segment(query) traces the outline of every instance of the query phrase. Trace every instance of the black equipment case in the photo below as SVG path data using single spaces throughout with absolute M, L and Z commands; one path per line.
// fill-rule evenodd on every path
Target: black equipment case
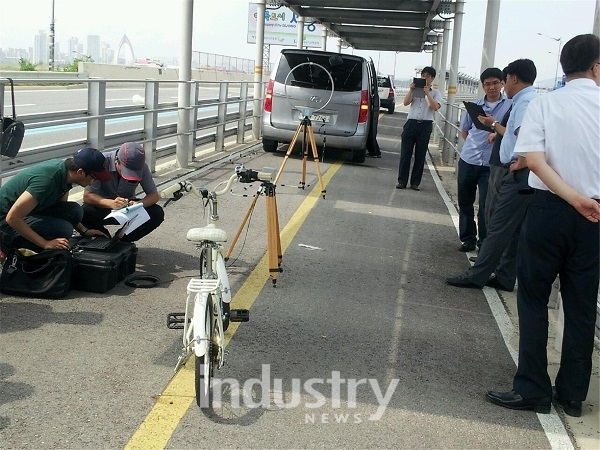
M 116 284 L 135 271 L 137 252 L 137 248 L 134 243 L 120 242 L 110 251 L 106 251 L 84 250 L 77 247 L 75 242 L 73 246 L 73 266 L 71 284 L 72 289 L 99 293 L 103 293 L 113 288 Z

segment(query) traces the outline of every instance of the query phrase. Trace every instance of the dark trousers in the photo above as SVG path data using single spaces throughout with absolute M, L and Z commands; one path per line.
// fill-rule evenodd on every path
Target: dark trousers
M 164 211 L 162 207 L 156 203 L 145 208 L 150 218 L 147 221 L 130 233 L 125 235 L 121 240 L 127 242 L 135 242 L 147 235 L 159 226 L 164 221 Z M 109 219 L 105 222 L 104 218 L 112 211 L 108 208 L 100 208 L 87 204 L 83 204 L 83 218 L 81 222 L 85 227 L 100 230 L 109 235 L 109 233 L 105 226 L 109 224 L 116 224 L 115 219 Z
M 548 314 L 547 307 L 552 284 L 558 273 L 564 314 L 564 330 L 560 366 L 555 382 L 557 393 L 563 400 L 584 401 L 587 395 L 591 375 L 599 278 L 599 265 L 600 225 L 587 220 L 565 201 L 550 192 L 535 190 L 521 233 L 518 255 L 518 284 L 517 301 L 520 333 L 518 368 L 512 386 L 524 399 L 552 395 L 552 386 L 547 371 Z
M 486 224 L 491 223 L 491 218 L 493 211 L 495 208 L 503 177 L 509 172 L 509 169 L 501 166 L 490 165 L 490 171 L 485 207 L 485 220 Z
M 460 158 L 458 163 L 457 184 L 457 191 L 459 211 L 459 237 L 461 242 L 480 245 L 486 236 L 485 206 L 487 194 L 490 171 L 490 166 L 471 165 Z M 479 191 L 479 205 L 477 217 L 477 225 L 475 221 L 474 207 L 477 191 Z
M 408 119 L 405 124 L 401 136 L 401 151 L 399 167 L 398 182 L 407 185 L 409 180 L 409 176 L 411 161 L 414 151 L 414 160 L 412 172 L 410 176 L 410 185 L 420 185 L 422 177 L 429 141 L 433 126 L 432 121 L 425 121 L 419 122 L 413 119 Z
M 70 239 L 73 234 L 74 227 L 81 222 L 83 214 L 82 208 L 78 203 L 69 201 L 65 202 L 60 201 L 55 204 L 41 211 L 24 217 L 25 222 L 38 234 L 47 240 L 52 240 L 58 238 L 63 238 Z M 25 239 L 7 224 L 5 220 L 0 220 L 0 233 L 2 237 L 0 247 L 5 250 L 9 248 L 27 248 L 40 253 L 43 249 Z
M 493 272 L 501 284 L 508 288 L 513 288 L 516 280 L 516 261 L 519 232 L 532 196 L 520 193 L 520 191 L 529 190 L 528 181 L 529 169 L 522 169 L 514 172 L 507 172 L 502 179 L 491 220 L 487 225 L 487 234 L 479 251 L 475 264 L 467 270 L 467 276 L 474 283 L 483 287 Z

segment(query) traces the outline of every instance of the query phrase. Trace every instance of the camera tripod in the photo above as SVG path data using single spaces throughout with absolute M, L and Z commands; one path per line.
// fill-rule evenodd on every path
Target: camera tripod
M 279 272 L 283 271 L 281 268 L 282 255 L 280 235 L 276 199 L 275 184 L 269 181 L 262 181 L 260 186 L 255 194 L 250 206 L 225 256 L 225 261 L 228 260 L 239 237 L 245 225 L 253 210 L 260 195 L 264 193 L 266 197 L 267 229 L 268 258 L 269 260 L 269 275 L 275 288 Z
M 304 115 L 290 143 L 283 161 L 273 183 L 276 184 L 290 155 L 301 132 L 303 133 L 303 158 L 302 177 L 299 188 L 304 189 L 306 185 L 306 167 L 308 155 L 308 147 L 311 147 L 313 157 L 316 167 L 317 175 L 320 183 L 321 193 L 324 199 L 326 192 L 321 175 L 316 144 L 311 121 L 308 115 Z

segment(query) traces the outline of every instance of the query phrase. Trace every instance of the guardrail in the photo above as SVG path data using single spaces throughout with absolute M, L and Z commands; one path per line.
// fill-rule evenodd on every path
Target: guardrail
M 453 165 L 460 155 L 460 151 L 464 142 L 461 136 L 460 129 L 460 123 L 462 114 L 466 112 L 464 107 L 455 104 L 451 105 L 452 112 L 450 119 L 445 116 L 444 113 L 447 104 L 444 99 L 444 106 L 438 110 L 434 124 L 433 140 L 438 143 L 440 153 L 442 156 L 442 162 L 447 165 Z M 456 122 L 452 119 L 457 116 Z
M 85 126 L 85 137 L 67 140 L 55 139 L 37 146 L 22 149 L 15 158 L 2 157 L 0 163 L 0 185 L 3 176 L 9 176 L 26 167 L 51 158 L 66 158 L 83 146 L 91 146 L 102 150 L 115 147 L 126 141 L 137 141 L 144 145 L 149 165 L 154 172 L 157 158 L 174 154 L 176 149 L 177 127 L 177 112 L 187 109 L 190 113 L 190 132 L 193 136 L 194 149 L 191 158 L 195 159 L 195 147 L 214 141 L 216 151 L 223 150 L 225 137 L 236 136 L 237 143 L 243 143 L 245 132 L 251 129 L 254 117 L 253 104 L 253 83 L 248 81 L 167 81 L 124 79 L 90 79 L 72 76 L 35 78 L 35 84 L 43 87 L 54 86 L 71 86 L 75 83 L 87 90 L 87 108 L 44 112 L 33 114 L 19 114 L 18 119 L 24 122 L 26 131 L 39 130 L 51 131 L 61 126 L 79 124 Z M 108 106 L 107 101 L 107 90 L 121 86 L 139 86 L 140 94 L 136 96 L 138 101 L 125 106 Z M 172 101 L 159 101 L 160 89 L 177 86 L 182 83 L 190 84 L 190 106 L 185 108 Z M 10 104 L 10 86 L 7 79 L 0 78 L 0 117 L 12 115 Z M 113 125 L 107 126 L 107 122 L 113 123 L 126 120 L 131 126 L 126 130 L 115 131 Z M 13 79 L 16 88 L 32 85 L 32 77 Z M 261 100 L 264 92 L 264 84 L 261 84 Z

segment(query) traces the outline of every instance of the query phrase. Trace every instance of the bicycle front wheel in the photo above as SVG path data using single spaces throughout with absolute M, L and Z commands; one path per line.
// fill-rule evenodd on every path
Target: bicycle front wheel
M 205 320 L 206 339 L 195 344 L 204 346 L 204 351 L 202 356 L 195 356 L 195 388 L 197 405 L 201 408 L 210 408 L 212 405 L 212 379 L 214 372 L 214 347 L 213 342 L 215 321 L 213 315 L 213 309 L 212 296 L 209 295 L 206 303 Z

